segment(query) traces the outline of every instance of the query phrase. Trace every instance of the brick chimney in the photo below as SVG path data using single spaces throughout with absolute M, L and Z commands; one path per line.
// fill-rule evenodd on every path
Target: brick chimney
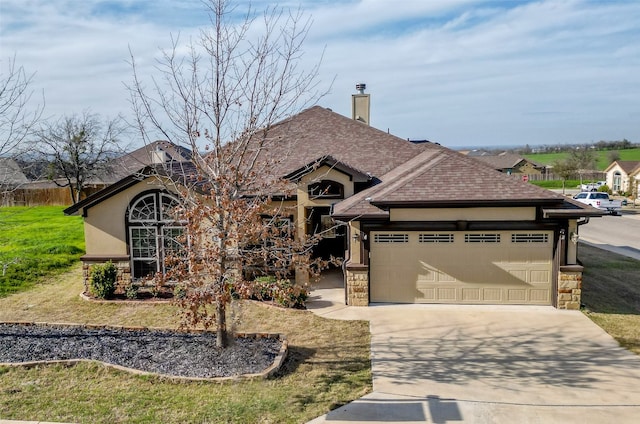
M 366 83 L 359 83 L 355 85 L 358 93 L 352 95 L 352 117 L 353 119 L 364 123 L 370 126 L 370 95 L 363 92 L 366 88 Z

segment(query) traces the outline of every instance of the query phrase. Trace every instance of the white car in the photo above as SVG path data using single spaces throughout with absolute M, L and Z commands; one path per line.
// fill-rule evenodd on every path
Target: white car
M 580 189 L 581 187 L 581 191 L 586 192 L 596 192 L 601 186 L 606 185 L 606 181 L 597 181 L 599 182 L 594 182 L 585 184 L 581 184 Z

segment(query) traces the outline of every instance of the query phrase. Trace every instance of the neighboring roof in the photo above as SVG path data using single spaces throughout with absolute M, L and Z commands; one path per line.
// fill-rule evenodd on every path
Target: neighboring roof
M 426 151 L 381 177 L 382 182 L 341 202 L 334 207 L 333 216 L 339 219 L 349 219 L 357 217 L 382 218 L 390 207 L 445 207 L 538 205 L 562 208 L 566 198 L 560 194 L 523 182 L 519 179 L 500 173 L 488 166 L 477 162 L 475 158 L 466 156 L 445 148 Z M 475 168 L 473 173 L 459 171 L 470 167 Z
M 519 155 L 507 152 L 496 155 L 468 155 L 475 159 L 481 161 L 498 170 L 503 169 L 510 169 L 515 168 L 523 162 L 527 162 L 531 163 L 534 167 L 539 168 L 544 168 L 544 166 L 527 159 Z
M 25 175 L 19 165 L 14 159 L 10 158 L 0 158 L 0 185 L 7 184 L 11 185 L 22 184 L 29 182 L 28 178 Z
M 115 182 L 132 174 L 147 166 L 157 163 L 159 160 L 165 163 L 170 163 L 175 162 L 179 163 L 191 161 L 192 156 L 191 151 L 188 149 L 167 141 L 157 140 L 129 153 L 114 159 L 107 165 L 107 169 L 104 175 L 100 175 L 99 179 L 105 182 Z
M 431 143 L 415 144 L 319 106 L 314 106 L 290 118 L 273 125 L 269 130 L 267 142 L 264 149 L 259 153 L 259 162 L 269 164 L 269 173 L 274 176 L 281 177 L 303 168 L 321 158 L 329 156 L 337 162 L 364 175 L 379 177 L 427 149 L 439 147 Z
M 604 172 L 607 172 L 611 169 L 617 165 L 627 174 L 630 174 L 636 172 L 640 169 L 640 161 L 623 161 L 619 160 L 613 162 L 606 168 Z

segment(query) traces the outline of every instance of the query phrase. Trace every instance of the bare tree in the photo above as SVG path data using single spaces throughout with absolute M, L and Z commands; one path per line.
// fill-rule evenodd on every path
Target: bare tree
M 93 178 L 105 171 L 106 164 L 112 159 L 117 151 L 117 146 L 126 128 L 121 117 L 109 119 L 102 122 L 99 116 L 86 111 L 82 114 L 64 117 L 53 123 L 46 123 L 38 130 L 36 135 L 38 150 L 50 163 L 49 178 L 61 187 L 68 187 L 73 204 L 79 201 L 87 183 Z
M 24 141 L 41 117 L 44 106 L 44 98 L 41 104 L 30 104 L 33 93 L 31 87 L 34 74 L 27 74 L 22 66 L 16 66 L 15 56 L 7 61 L 7 65 L 0 70 L 0 197 L 0 203 L 5 200 L 5 196 L 25 182 L 26 178 L 22 172 L 19 165 L 15 160 L 24 149 Z
M 585 145 L 571 150 L 567 161 L 575 167 L 580 178 L 580 184 L 583 184 L 583 175 L 589 175 L 593 176 L 597 161 L 595 151 L 588 146 Z
M 175 37 L 170 51 L 165 51 L 157 66 L 161 76 L 147 85 L 142 81 L 132 53 L 133 82 L 130 88 L 133 107 L 144 139 L 148 142 L 159 137 L 192 149 L 195 171 L 172 189 L 180 193 L 179 220 L 185 223 L 186 232 L 179 241 L 189 245 L 168 261 L 168 276 L 184 284 L 187 293 L 182 302 L 185 323 L 217 327 L 217 345 L 224 346 L 227 340 L 226 308 L 233 292 L 246 286 L 245 271 L 257 264 L 281 276 L 294 267 L 308 270 L 315 264 L 310 259 L 312 239 L 294 238 L 290 212 L 275 196 L 282 200 L 295 189 L 270 172 L 290 150 L 282 147 L 284 140 L 270 139 L 270 131 L 273 124 L 315 103 L 320 97 L 317 78 L 318 64 L 307 71 L 300 69 L 303 45 L 311 23 L 300 11 L 268 9 L 258 16 L 251 9 L 241 16 L 228 0 L 209 0 L 207 4 L 211 26 L 201 31 L 197 41 L 188 43 L 186 55 L 180 55 L 184 48 Z
M 576 176 L 579 170 L 577 163 L 567 158 L 561 161 L 559 159 L 552 164 L 553 173 L 560 176 L 562 178 L 562 182 L 563 196 L 565 193 L 565 181 L 571 178 Z
M 607 158 L 609 163 L 612 163 L 621 159 L 620 152 L 616 150 L 610 150 L 607 154 Z
M 9 59 L 6 69 L 0 73 L 0 156 L 5 156 L 13 152 L 24 140 L 41 117 L 44 106 L 44 102 L 40 105 L 35 105 L 31 109 L 29 103 L 33 94 L 31 86 L 34 74 L 27 74 L 22 66 L 16 66 L 15 57 Z

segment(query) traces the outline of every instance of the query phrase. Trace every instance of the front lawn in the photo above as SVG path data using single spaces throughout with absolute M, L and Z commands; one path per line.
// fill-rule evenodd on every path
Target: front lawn
M 84 252 L 84 242 L 82 216 L 65 216 L 62 211 L 65 207 L 55 206 L 41 206 L 39 207 L 0 207 L 0 298 L 28 289 L 43 277 L 54 275 L 66 270 L 79 259 Z
M 581 243 L 579 247 L 579 258 L 584 265 L 582 301 L 584 305 L 583 312 L 591 319 L 619 342 L 624 347 L 640 355 L 640 261 L 603 250 Z
M 526 158 L 541 164 L 550 165 L 557 161 L 561 161 L 569 157 L 569 152 L 561 152 L 557 153 L 535 153 L 523 155 Z M 610 154 L 610 150 L 598 150 L 594 152 L 596 159 L 596 169 L 603 171 L 611 162 L 609 158 Z M 632 149 L 626 149 L 616 150 L 619 154 L 620 160 L 627 161 L 636 161 L 640 160 L 640 148 L 634 148 Z
M 274 379 L 223 383 L 203 382 L 179 382 L 133 375 L 96 364 L 83 364 L 69 367 L 56 365 L 32 368 L 0 367 L 0 417 L 7 419 L 104 423 L 127 422 L 156 423 L 216 422 L 227 423 L 302 423 L 371 392 L 369 323 L 361 321 L 338 321 L 321 318 L 308 311 L 283 309 L 261 305 L 254 302 L 238 302 L 229 318 L 235 323 L 235 331 L 284 333 L 289 341 L 289 354 L 281 371 Z M 177 308 L 168 304 L 99 304 L 80 300 L 81 268 L 78 264 L 71 270 L 31 289 L 0 299 L 0 321 L 55 322 L 176 328 Z

